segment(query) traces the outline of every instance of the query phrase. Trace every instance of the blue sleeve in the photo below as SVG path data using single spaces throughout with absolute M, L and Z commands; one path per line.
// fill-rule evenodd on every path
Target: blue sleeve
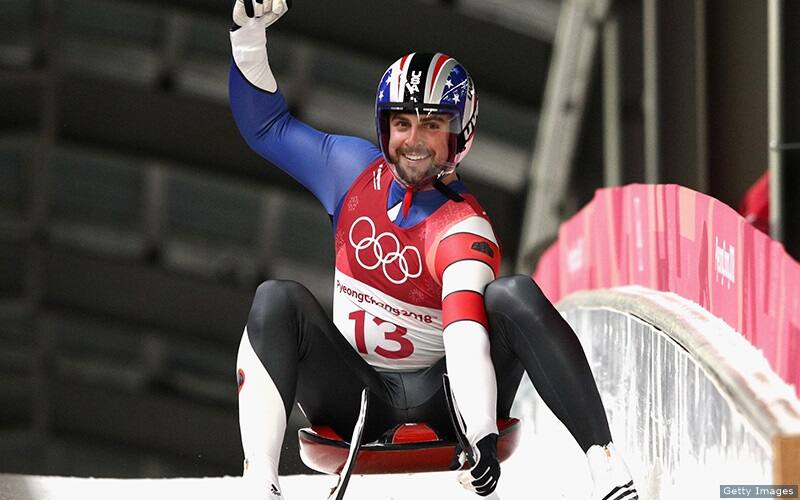
M 254 87 L 243 76 L 233 62 L 229 74 L 229 98 L 234 119 L 247 144 L 256 152 L 291 176 L 312 192 L 323 205 L 328 213 L 332 216 L 338 203 L 361 172 L 381 155 L 380 148 L 361 138 L 328 134 L 316 130 L 291 116 L 281 91 L 270 93 Z

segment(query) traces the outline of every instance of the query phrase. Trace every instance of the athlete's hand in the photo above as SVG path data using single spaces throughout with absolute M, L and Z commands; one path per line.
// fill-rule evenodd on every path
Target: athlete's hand
M 476 464 L 470 469 L 460 473 L 458 479 L 462 486 L 467 489 L 476 493 L 481 496 L 487 496 L 494 492 L 500 476 L 500 465 L 497 456 L 497 434 L 489 434 L 477 442 L 474 448 L 476 459 Z
M 289 10 L 291 0 L 235 0 L 232 17 L 234 25 L 229 31 L 233 58 L 236 65 L 243 75 L 252 85 L 271 93 L 277 91 L 277 83 L 270 67 L 266 47 L 266 28 L 274 23 Z
M 236 27 L 253 26 L 259 26 L 265 28 L 271 25 L 287 12 L 291 4 L 291 0 L 235 0 L 233 12 L 233 22 Z

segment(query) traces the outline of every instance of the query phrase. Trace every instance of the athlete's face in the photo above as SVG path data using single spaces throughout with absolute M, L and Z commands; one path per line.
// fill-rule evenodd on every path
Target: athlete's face
M 403 113 L 397 112 L 391 114 L 389 126 L 389 141 L 388 148 L 389 158 L 395 166 L 397 176 L 409 185 L 414 185 L 427 178 L 436 176 L 440 170 L 439 164 L 448 159 L 448 144 L 450 137 L 450 115 L 440 113 L 431 114 Z

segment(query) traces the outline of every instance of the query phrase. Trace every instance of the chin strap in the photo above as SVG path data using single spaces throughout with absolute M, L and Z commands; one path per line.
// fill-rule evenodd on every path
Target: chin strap
M 449 199 L 456 202 L 462 202 L 466 200 L 457 192 L 442 182 L 440 178 L 435 178 L 432 183 L 432 186 Z M 412 204 L 414 192 L 419 189 L 412 186 L 406 186 L 402 206 L 402 214 L 404 218 L 407 217 Z
M 459 202 L 463 202 L 464 198 L 459 194 L 451 188 L 442 182 L 441 179 L 438 178 L 433 181 L 433 187 L 436 189 L 448 198 L 453 201 Z

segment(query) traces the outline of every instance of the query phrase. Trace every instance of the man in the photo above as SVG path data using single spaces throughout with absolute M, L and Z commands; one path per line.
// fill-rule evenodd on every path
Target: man
M 258 287 L 238 352 L 240 422 L 245 459 L 245 479 L 258 499 L 282 499 L 277 470 L 286 421 L 296 401 L 312 424 L 328 424 L 341 435 L 350 435 L 358 412 L 361 389 L 370 388 L 370 410 L 363 437 L 368 443 L 402 422 L 426 422 L 442 436 L 453 436 L 440 377 L 446 370 L 478 464 L 459 478 L 465 487 L 484 497 L 495 490 L 501 470 L 496 455 L 497 417 L 507 417 L 524 370 L 528 373 L 542 398 L 571 432 L 588 457 L 599 499 L 638 498 L 627 470 L 613 446 L 604 410 L 583 351 L 573 332 L 528 276 L 496 279 L 502 253 L 487 215 L 458 179 L 454 170 L 472 146 L 478 109 L 474 84 L 464 68 L 445 54 L 408 54 L 397 61 L 381 76 L 376 99 L 376 126 L 381 148 L 361 139 L 320 133 L 291 117 L 268 64 L 265 29 L 287 12 L 286 0 L 238 0 L 234 6 L 231 40 L 234 63 L 230 72 L 230 98 L 234 118 L 248 145 L 311 190 L 333 219 L 336 263 L 333 323 L 316 300 L 300 283 L 269 280 Z

